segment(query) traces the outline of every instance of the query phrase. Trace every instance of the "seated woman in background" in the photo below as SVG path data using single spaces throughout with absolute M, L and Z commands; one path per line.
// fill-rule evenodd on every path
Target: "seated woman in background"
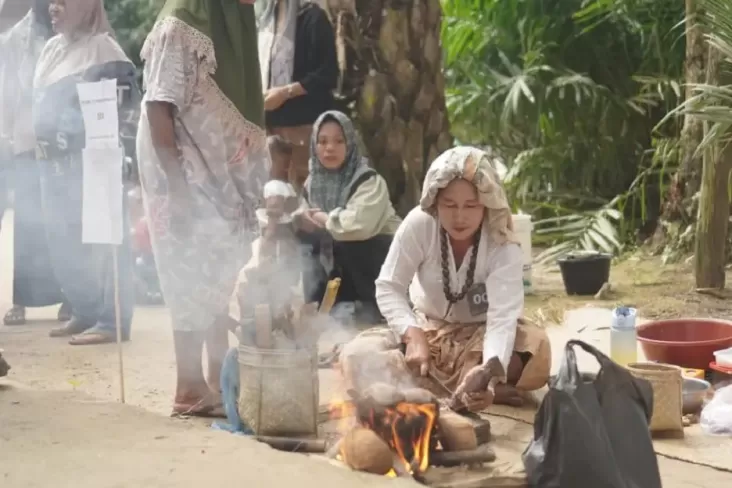
M 361 156 L 352 122 L 344 113 L 329 111 L 321 115 L 314 124 L 311 142 L 310 173 L 303 191 L 304 203 L 297 220 L 301 239 L 312 247 L 303 276 L 305 298 L 309 302 L 318 301 L 322 298 L 328 276 L 338 276 L 342 279 L 337 302 L 356 302 L 361 320 L 376 322 L 381 320 L 375 301 L 375 281 L 400 221 L 390 201 L 386 181 Z
M 376 284 L 376 296 L 381 313 L 386 317 L 390 330 L 368 330 L 345 346 L 341 360 L 346 378 L 358 389 L 369 386 L 363 384 L 364 378 L 350 375 L 349 371 L 365 371 L 359 361 L 368 360 L 368 371 L 389 371 L 389 378 L 395 378 L 394 370 L 411 382 L 414 377 L 424 377 L 419 383 L 442 396 L 445 387 L 458 394 L 459 405 L 478 411 L 494 402 L 520 406 L 524 398 L 521 392 L 539 389 L 548 381 L 551 359 L 550 344 L 545 332 L 521 319 L 524 302 L 522 252 L 512 231 L 511 213 L 502 187 L 492 163 L 484 152 L 470 147 L 458 147 L 446 151 L 431 164 L 425 179 L 420 205 L 409 213 L 396 234 Z M 498 360 L 503 368 L 496 376 L 504 381 L 489 391 L 487 384 L 465 379 L 486 372 L 482 366 L 492 359 L 491 364 Z M 401 347 L 405 355 L 390 354 Z M 379 356 L 386 359 L 379 365 Z

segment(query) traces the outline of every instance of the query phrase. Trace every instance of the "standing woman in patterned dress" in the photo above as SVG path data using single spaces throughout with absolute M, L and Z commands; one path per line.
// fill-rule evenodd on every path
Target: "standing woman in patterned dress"
M 167 0 L 143 47 L 145 94 L 138 137 L 138 154 L 143 192 L 154 252 L 165 300 L 171 312 L 177 368 L 177 379 L 173 414 L 208 416 L 221 415 L 219 378 L 222 360 L 228 348 L 228 307 L 239 271 L 249 258 L 253 230 L 256 224 L 255 210 L 270 167 L 263 122 L 264 116 L 263 99 L 257 50 L 257 31 L 252 0 Z M 208 356 L 208 369 L 205 377 L 202 366 L 202 353 L 205 342 Z

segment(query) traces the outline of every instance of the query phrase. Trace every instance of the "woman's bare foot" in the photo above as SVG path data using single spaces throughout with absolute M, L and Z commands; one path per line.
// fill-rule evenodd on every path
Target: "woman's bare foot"
M 204 391 L 196 392 L 190 391 L 176 396 L 173 408 L 172 416 L 188 416 L 209 417 L 226 418 L 220 394 L 210 391 L 206 386 Z

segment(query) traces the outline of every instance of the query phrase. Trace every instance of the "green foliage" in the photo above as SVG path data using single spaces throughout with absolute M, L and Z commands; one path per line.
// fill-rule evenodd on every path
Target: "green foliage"
M 164 0 L 104 0 L 105 7 L 120 44 L 132 61 L 139 66 L 141 62 L 139 57 L 142 46 L 146 37 L 153 25 L 160 9 L 164 3 Z
M 456 135 L 467 143 L 489 145 L 501 155 L 509 167 L 506 187 L 515 203 L 538 219 L 536 236 L 542 244 L 558 244 L 546 257 L 580 247 L 614 252 L 620 248 L 628 229 L 635 229 L 659 211 L 660 187 L 672 171 L 673 160 L 661 160 L 655 153 L 668 137 L 674 137 L 679 127 L 665 127 L 670 132 L 653 134 L 654 126 L 682 97 L 680 86 L 684 57 L 683 27 L 684 3 L 674 0 L 443 0 L 444 17 L 442 39 L 445 50 L 448 106 Z
M 663 125 L 666 121 L 684 114 L 690 114 L 705 122 L 711 124 L 698 150 L 701 151 L 713 145 L 724 144 L 732 142 L 732 83 L 730 85 L 732 69 L 732 3 L 728 0 L 705 0 L 705 11 L 703 16 L 700 20 L 707 33 L 707 40 L 708 44 L 718 49 L 722 56 L 721 67 L 723 86 L 704 84 L 693 85 L 693 95 L 664 118 L 659 125 Z

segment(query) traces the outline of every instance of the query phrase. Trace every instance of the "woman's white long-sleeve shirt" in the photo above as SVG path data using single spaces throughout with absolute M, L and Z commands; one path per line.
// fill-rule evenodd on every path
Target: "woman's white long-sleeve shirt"
M 486 331 L 483 348 L 484 361 L 497 356 L 507 370 L 513 350 L 518 320 L 522 314 L 524 302 L 523 277 L 523 255 L 519 245 L 511 243 L 500 245 L 493 243 L 487 229 L 483 228 L 479 246 L 473 283 L 485 283 L 488 302 L 487 312 L 477 316 L 472 315 L 466 296 L 451 307 L 443 292 L 443 278 L 440 254 L 439 224 L 436 218 L 417 207 L 408 214 L 397 231 L 376 283 L 376 298 L 381 312 L 387 320 L 390 327 L 401 337 L 409 326 L 423 327 L 427 326 L 416 316 L 415 311 L 431 319 L 443 320 L 450 323 L 472 323 L 486 321 Z M 466 281 L 470 258 L 475 250 L 471 247 L 457 270 L 452 251 L 448 252 L 451 292 L 458 293 Z M 414 311 L 410 305 L 409 297 L 414 305 Z

